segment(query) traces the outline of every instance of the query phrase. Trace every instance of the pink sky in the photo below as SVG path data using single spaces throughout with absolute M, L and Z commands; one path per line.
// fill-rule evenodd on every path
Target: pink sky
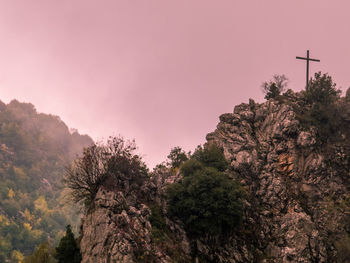
M 261 82 L 268 80 L 275 74 L 286 74 L 290 80 L 289 88 L 300 90 L 305 86 L 305 63 L 295 59 L 295 56 L 304 56 L 309 48 L 312 57 L 319 58 L 321 63 L 311 63 L 311 74 L 319 70 L 330 73 L 338 85 L 344 90 L 350 85 L 350 28 L 350 1 L 296 0 L 285 1 L 277 0 L 238 1 L 234 0 L 209 1 L 205 0 L 156 0 L 93 1 L 89 0 L 0 0 L 0 99 L 7 103 L 13 99 L 33 103 L 39 111 L 58 115 L 70 126 L 97 139 L 120 134 L 127 138 L 135 138 L 141 152 L 151 166 L 164 160 L 172 147 L 179 145 L 189 151 L 205 141 L 205 135 L 215 129 L 220 114 L 232 111 L 234 106 L 251 98 L 260 102 L 264 100 L 260 88 Z

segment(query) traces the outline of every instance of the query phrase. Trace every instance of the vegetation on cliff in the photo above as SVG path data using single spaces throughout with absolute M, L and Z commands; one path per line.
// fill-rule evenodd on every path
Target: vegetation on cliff
M 281 94 L 286 88 L 288 79 L 283 75 L 275 75 L 271 81 L 262 83 L 262 87 L 266 100 L 273 99 L 286 104 L 292 105 L 302 128 L 305 130 L 315 129 L 317 140 L 317 144 L 320 146 L 329 142 L 339 140 L 339 135 L 344 132 L 345 128 L 347 131 L 347 126 L 345 125 L 348 121 L 349 104 L 347 100 L 341 97 L 341 90 L 337 89 L 335 84 L 331 77 L 327 74 L 323 74 L 320 72 L 316 72 L 314 76 L 309 82 L 308 87 L 297 95 L 298 99 L 295 101 L 291 101 L 288 95 L 288 92 Z
M 111 188 L 126 187 L 133 187 L 133 183 L 140 186 L 148 174 L 148 169 L 139 155 L 135 154 L 136 146 L 133 141 L 126 141 L 121 137 L 110 137 L 106 144 L 100 143 L 96 143 L 84 149 L 82 157 L 77 159 L 68 169 L 64 181 L 68 187 L 72 190 L 71 195 L 77 203 L 82 203 L 86 209 L 91 208 L 96 194 L 100 187 L 104 184 Z
M 338 138 L 343 126 L 343 115 L 341 112 L 341 106 L 340 97 L 341 91 L 337 89 L 335 84 L 329 75 L 318 72 L 310 82 L 306 90 L 301 93 L 304 103 L 304 107 L 300 107 L 295 110 L 297 110 L 299 119 L 302 126 L 308 129 L 312 127 L 316 128 L 318 143 L 320 146 L 323 144 Z
M 85 149 L 82 157 L 77 159 L 67 172 L 65 181 L 71 189 L 75 201 L 84 205 L 86 214 L 82 225 L 81 246 L 84 262 L 109 259 L 124 262 L 190 262 L 191 258 L 203 262 L 253 262 L 263 260 L 278 262 L 294 261 L 303 262 L 342 262 L 349 258 L 348 213 L 350 209 L 348 198 L 350 162 L 349 124 L 350 120 L 350 91 L 343 98 L 328 74 L 316 73 L 306 90 L 296 93 L 290 90 L 284 93 L 287 78 L 275 76 L 273 80 L 264 84 L 267 102 L 259 104 L 252 101 L 235 107 L 234 112 L 222 115 L 217 130 L 207 136 L 208 143 L 196 149 L 193 154 L 186 153 L 179 147 L 173 148 L 168 156 L 168 162 L 158 166 L 152 173 L 148 173 L 147 167 L 135 152 L 136 145 L 121 138 L 110 138 L 106 144 L 99 143 Z M 50 248 L 43 244 L 34 253 L 50 254 Z M 75 241 L 68 244 L 67 248 L 77 251 Z M 21 254 L 13 250 L 12 257 L 20 260 Z M 16 192 L 12 189 L 6 194 L 13 197 Z M 37 201 L 37 207 L 43 207 L 42 202 Z
M 228 164 L 221 149 L 214 145 L 207 145 L 203 148 L 199 146 L 190 160 L 183 164 L 181 171 L 184 176 L 180 181 L 169 186 L 167 190 L 168 202 L 168 211 L 170 216 L 179 218 L 184 224 L 187 234 L 192 238 L 196 238 L 206 236 L 220 236 L 229 234 L 242 220 L 243 208 L 242 198 L 244 192 L 239 183 L 231 178 L 224 172 L 228 166 Z

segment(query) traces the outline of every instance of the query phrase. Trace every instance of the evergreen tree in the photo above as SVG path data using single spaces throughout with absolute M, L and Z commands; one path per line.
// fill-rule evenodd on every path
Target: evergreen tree
M 77 245 L 75 238 L 70 226 L 69 224 L 66 228 L 66 232 L 65 236 L 61 239 L 57 248 L 56 249 L 56 253 L 55 257 L 58 261 L 58 263 L 80 263 L 82 259 L 81 256 L 79 248 Z

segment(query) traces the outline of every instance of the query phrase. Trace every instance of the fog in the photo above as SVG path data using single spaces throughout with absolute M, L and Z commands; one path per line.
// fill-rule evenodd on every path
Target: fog
M 236 1 L 180 0 L 174 1 L 150 0 L 146 1 L 36 0 L 30 1 L 0 0 L 0 100 L 7 103 L 13 99 L 33 103 L 38 111 L 57 115 L 69 126 L 98 140 L 120 134 L 126 138 L 135 140 L 147 163 L 152 166 L 164 160 L 172 147 L 179 145 L 186 150 L 193 150 L 197 144 L 205 143 L 205 135 L 215 129 L 220 114 L 232 111 L 234 105 L 253 99 L 259 102 L 264 101 L 260 85 L 275 74 L 285 74 L 290 80 L 289 88 L 299 91 L 305 87 L 305 61 L 295 60 L 295 56 L 305 56 L 308 48 L 312 57 L 320 59 L 321 63 L 311 63 L 311 75 L 317 71 L 328 72 L 344 91 L 349 85 L 350 36 L 348 27 L 350 2 L 314 0 L 281 1 L 275 0 Z

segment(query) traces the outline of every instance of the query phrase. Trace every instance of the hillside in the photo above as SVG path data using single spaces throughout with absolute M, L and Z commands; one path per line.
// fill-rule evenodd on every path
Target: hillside
M 17 262 L 24 255 L 30 254 L 36 246 L 43 242 L 49 241 L 55 243 L 62 235 L 65 230 L 65 226 L 70 223 L 77 226 L 79 220 L 76 209 L 66 205 L 65 197 L 62 180 L 65 169 L 77 155 L 81 154 L 83 148 L 93 143 L 92 139 L 85 135 L 80 135 L 77 131 L 70 132 L 65 123 L 56 116 L 38 113 L 32 104 L 19 102 L 14 100 L 7 104 L 0 102 L 0 263 L 11 258 L 13 262 Z
M 84 263 L 97 262 L 289 262 L 350 262 L 350 216 L 349 190 L 350 152 L 349 134 L 350 92 L 342 98 L 329 76 L 316 75 L 308 90 L 297 93 L 289 90 L 283 94 L 275 94 L 262 104 L 251 100 L 235 107 L 233 112 L 221 115 L 217 129 L 207 135 L 207 143 L 203 151 L 199 148 L 181 167 L 158 166 L 150 177 L 143 177 L 138 181 L 117 169 L 102 180 L 90 206 L 87 210 L 82 224 L 81 251 Z M 219 169 L 218 160 L 202 153 L 212 145 L 221 148 L 229 166 L 225 171 Z M 232 200 L 237 213 L 233 213 L 234 226 L 230 225 L 230 205 L 223 207 L 222 199 Z M 228 179 L 241 185 L 245 193 L 239 194 L 239 187 L 226 183 Z M 204 205 L 207 198 L 214 198 L 214 202 L 199 208 L 196 204 Z M 211 220 L 221 217 L 215 223 Z

